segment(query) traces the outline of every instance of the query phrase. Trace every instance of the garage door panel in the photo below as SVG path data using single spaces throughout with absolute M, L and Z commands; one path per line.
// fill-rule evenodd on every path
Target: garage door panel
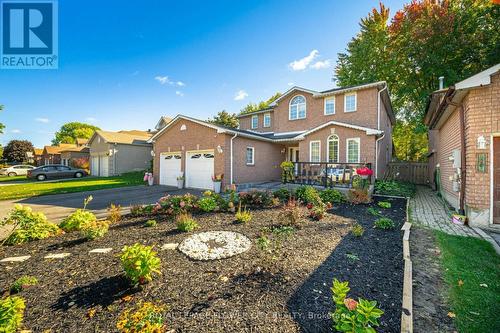
M 186 187 L 205 189 L 213 189 L 213 183 L 211 178 L 214 173 L 214 163 L 215 157 L 213 151 L 205 151 L 201 152 L 188 152 L 186 155 Z
M 104 177 L 108 177 L 109 175 L 109 157 L 107 156 L 100 156 L 99 167 L 99 176 Z
M 94 176 L 98 176 L 99 174 L 99 157 L 97 156 L 92 156 L 91 159 L 91 175 Z
M 160 184 L 162 185 L 177 186 L 177 177 L 182 175 L 181 168 L 181 154 L 160 154 Z

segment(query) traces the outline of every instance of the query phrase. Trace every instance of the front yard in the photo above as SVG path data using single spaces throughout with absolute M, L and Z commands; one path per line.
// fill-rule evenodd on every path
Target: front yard
M 142 172 L 132 172 L 118 176 L 94 178 L 85 178 L 55 182 L 27 182 L 24 184 L 9 185 L 0 187 L 0 200 L 6 200 L 53 194 L 70 193 L 110 188 L 139 185 L 143 185 L 144 184 Z M 10 180 L 17 177 L 4 177 Z
M 0 287 L 7 293 L 14 281 L 25 274 L 38 278 L 38 284 L 22 290 L 18 295 L 24 298 L 26 305 L 23 327 L 33 331 L 74 332 L 117 331 L 117 323 L 122 319 L 125 310 L 149 302 L 162 306 L 158 312 L 165 331 L 180 332 L 240 332 L 244 331 L 265 332 L 329 332 L 333 330 L 330 313 L 334 308 L 331 288 L 333 278 L 348 282 L 351 289 L 348 296 L 354 299 L 362 298 L 377 301 L 377 306 L 384 312 L 380 319 L 379 332 L 394 332 L 400 329 L 403 263 L 400 226 L 404 223 L 406 199 L 393 199 L 383 208 L 375 203 L 365 204 L 335 203 L 319 221 L 308 217 L 316 206 L 292 208 L 299 218 L 291 222 L 284 213 L 286 209 L 275 201 L 266 207 L 251 205 L 251 221 L 236 224 L 234 212 L 215 212 L 203 213 L 199 209 L 212 210 L 208 199 L 192 212 L 199 227 L 190 233 L 178 231 L 172 212 L 189 207 L 189 201 L 181 197 L 175 206 L 162 204 L 135 211 L 139 216 L 128 216 L 110 226 L 109 232 L 101 238 L 89 242 L 77 231 L 19 245 L 4 247 L 0 257 L 32 256 L 23 262 L 1 263 Z M 192 235 L 199 235 L 204 232 L 221 230 L 236 232 L 242 239 L 250 239 L 250 250 L 226 259 L 200 261 L 192 259 L 175 247 Z M 123 247 L 136 243 L 153 246 L 161 262 L 160 272 L 150 283 L 133 286 L 125 275 L 119 257 Z M 212 254 L 229 244 L 219 240 L 206 242 L 206 254 Z M 378 215 L 393 219 L 395 225 L 388 229 L 374 228 Z M 66 258 L 45 259 L 46 255 L 68 253 Z M 158 225 L 146 227 L 145 222 L 154 218 Z M 111 249 L 106 253 L 88 253 L 96 249 Z M 171 197 L 162 202 L 175 202 Z

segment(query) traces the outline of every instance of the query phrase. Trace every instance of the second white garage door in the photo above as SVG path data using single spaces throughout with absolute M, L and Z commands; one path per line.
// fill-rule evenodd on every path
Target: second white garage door
M 99 156 L 99 176 L 104 177 L 108 177 L 109 175 L 109 157 L 104 155 L 100 155 L 102 156 Z
M 186 187 L 194 188 L 207 189 L 213 189 L 212 177 L 214 173 L 214 150 L 206 150 L 204 151 L 192 151 L 186 153 Z
M 99 176 L 99 157 L 97 156 L 92 156 L 91 159 L 91 175 L 94 176 Z
M 160 176 L 159 183 L 162 185 L 177 186 L 177 177 L 182 175 L 181 168 L 181 153 L 162 153 L 160 156 Z

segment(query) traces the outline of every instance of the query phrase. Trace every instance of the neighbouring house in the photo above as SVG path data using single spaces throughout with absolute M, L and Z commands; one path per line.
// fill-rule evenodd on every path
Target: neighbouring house
M 33 164 L 36 166 L 41 166 L 43 163 L 43 157 L 42 157 L 44 149 L 42 148 L 34 148 L 33 153 Z
M 127 172 L 151 169 L 152 149 L 152 145 L 147 142 L 153 134 L 153 132 L 136 130 L 115 132 L 98 130 L 93 135 L 88 143 L 90 150 L 90 167 L 91 175 L 104 177 L 118 175 Z
M 41 155 L 41 165 L 56 164 L 61 164 L 61 151 L 67 149 L 77 147 L 76 144 L 60 144 L 56 146 L 44 146 L 43 151 Z
M 79 159 L 83 158 L 89 160 L 90 156 L 90 148 L 86 146 L 77 146 L 75 147 L 66 148 L 63 150 L 61 150 L 61 164 L 68 166 L 74 166 L 73 162 L 77 159 Z
M 318 91 L 296 87 L 291 88 L 266 109 L 239 116 L 239 129 L 232 129 L 182 115 L 178 115 L 164 126 L 148 141 L 153 143 L 155 181 L 160 184 L 175 186 L 177 177 L 184 175 L 186 187 L 208 189 L 214 188 L 211 177 L 215 174 L 225 174 L 223 185 L 279 181 L 281 177 L 280 163 L 287 160 L 294 162 L 294 178 L 297 182 L 328 186 L 333 181 L 348 180 L 356 168 L 366 165 L 373 169 L 376 177 L 381 178 L 392 155 L 392 129 L 395 119 L 385 81 L 357 86 Z
M 438 90 L 431 95 L 428 105 L 425 122 L 429 129 L 429 165 L 430 179 L 433 179 L 432 185 L 450 205 L 468 217 L 469 224 L 475 226 L 487 226 L 493 224 L 500 224 L 500 63 L 448 88 Z

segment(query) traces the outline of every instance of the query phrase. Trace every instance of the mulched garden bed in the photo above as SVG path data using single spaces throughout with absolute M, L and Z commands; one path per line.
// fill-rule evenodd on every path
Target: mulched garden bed
M 16 279 L 23 275 L 32 275 L 38 277 L 39 285 L 22 292 L 27 304 L 24 326 L 34 332 L 116 332 L 116 322 L 121 311 L 140 301 L 162 302 L 169 307 L 166 317 L 167 331 L 180 332 L 330 332 L 332 325 L 329 314 L 333 306 L 330 289 L 333 278 L 349 281 L 353 298 L 361 297 L 377 301 L 385 313 L 381 319 L 380 332 L 397 332 L 400 326 L 403 271 L 401 228 L 405 217 L 405 199 L 383 199 L 392 202 L 392 209 L 378 209 L 396 222 L 396 228 L 388 231 L 373 228 L 375 217 L 367 213 L 367 208 L 374 205 L 356 205 L 344 204 L 334 208 L 321 222 L 308 221 L 304 228 L 297 230 L 285 244 L 283 257 L 271 274 L 263 269 L 262 256 L 254 245 L 248 252 L 228 259 L 204 262 L 191 260 L 177 250 L 159 250 L 164 243 L 179 243 L 189 234 L 177 232 L 174 221 L 158 219 L 158 225 L 150 229 L 142 226 L 146 218 L 126 218 L 112 228 L 103 239 L 85 242 L 77 232 L 19 246 L 5 247 L 0 254 L 0 258 L 30 254 L 31 258 L 25 262 L 1 264 L 0 288 L 7 290 Z M 118 256 L 123 246 L 136 243 L 155 245 L 162 262 L 162 274 L 143 288 L 131 289 L 124 277 Z M 200 227 L 196 232 L 218 230 L 237 231 L 255 241 L 263 227 L 280 224 L 279 209 L 252 210 L 253 220 L 247 224 L 234 224 L 234 215 L 224 213 L 196 215 Z M 367 230 L 360 239 L 350 233 L 354 220 Z M 71 252 L 71 256 L 61 259 L 42 259 L 49 253 Z M 113 252 L 102 254 L 88 254 L 89 249 L 113 247 Z

